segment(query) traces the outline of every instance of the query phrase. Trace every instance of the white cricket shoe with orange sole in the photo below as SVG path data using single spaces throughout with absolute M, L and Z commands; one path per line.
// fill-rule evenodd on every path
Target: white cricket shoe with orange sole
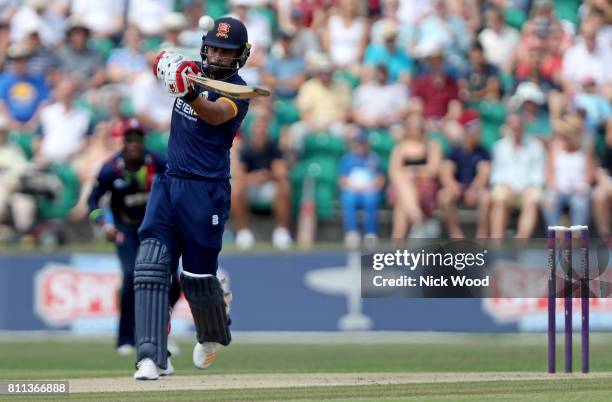
M 214 361 L 217 356 L 219 349 L 221 348 L 221 344 L 213 342 L 205 342 L 202 344 L 197 342 L 194 348 L 192 358 L 193 356 L 193 362 L 196 367 L 200 369 L 207 369 Z

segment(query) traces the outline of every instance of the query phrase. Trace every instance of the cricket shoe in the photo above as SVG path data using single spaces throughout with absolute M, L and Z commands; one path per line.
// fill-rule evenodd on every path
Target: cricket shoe
M 137 369 L 134 375 L 134 380 L 157 380 L 160 374 L 160 370 L 152 359 L 148 358 L 145 358 L 137 363 Z
M 170 376 L 174 374 L 175 373 L 175 369 L 172 364 L 170 358 L 168 358 L 167 361 L 167 365 L 166 369 L 158 369 L 159 371 L 159 375 L 162 376 Z
M 166 369 L 162 369 L 157 366 L 153 360 L 149 358 L 146 358 L 137 363 L 137 370 L 134 376 L 134 380 L 157 380 L 161 376 L 169 376 L 174 374 L 175 370 L 171 362 L 170 358 L 168 358 L 167 363 Z
M 205 342 L 202 344 L 197 342 L 194 348 L 192 358 L 193 356 L 193 362 L 196 367 L 200 369 L 207 369 L 214 361 L 216 357 L 221 346 L 221 344 L 214 342 Z

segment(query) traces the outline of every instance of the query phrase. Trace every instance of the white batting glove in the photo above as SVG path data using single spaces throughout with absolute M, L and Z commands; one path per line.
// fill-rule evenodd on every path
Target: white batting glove
M 200 68 L 195 62 L 186 60 L 181 54 L 168 51 L 161 51 L 157 56 L 154 62 L 153 71 L 157 78 L 163 81 L 168 94 L 173 97 L 184 97 L 188 92 L 194 88 L 194 85 L 189 82 L 187 78 L 187 74 L 196 74 L 200 72 Z

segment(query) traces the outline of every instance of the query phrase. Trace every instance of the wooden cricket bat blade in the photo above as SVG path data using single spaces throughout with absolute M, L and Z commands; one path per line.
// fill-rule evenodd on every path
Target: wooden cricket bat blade
M 204 88 L 212 91 L 229 98 L 238 99 L 248 99 L 263 96 L 270 96 L 270 91 L 263 88 L 245 85 L 241 85 L 230 83 L 223 81 L 210 79 L 199 75 L 189 74 L 187 76 L 188 80 Z

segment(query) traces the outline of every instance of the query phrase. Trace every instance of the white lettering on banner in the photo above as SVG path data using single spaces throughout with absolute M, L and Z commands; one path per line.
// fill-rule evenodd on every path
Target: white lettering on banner
M 72 321 L 87 318 L 101 318 L 116 317 L 119 311 L 118 300 L 118 293 L 121 283 L 121 275 L 117 272 L 86 272 L 80 271 L 69 265 L 55 264 L 49 264 L 36 274 L 34 298 L 36 315 L 50 326 L 58 326 L 69 325 Z M 190 317 L 189 307 L 182 297 L 173 310 L 173 318 Z

